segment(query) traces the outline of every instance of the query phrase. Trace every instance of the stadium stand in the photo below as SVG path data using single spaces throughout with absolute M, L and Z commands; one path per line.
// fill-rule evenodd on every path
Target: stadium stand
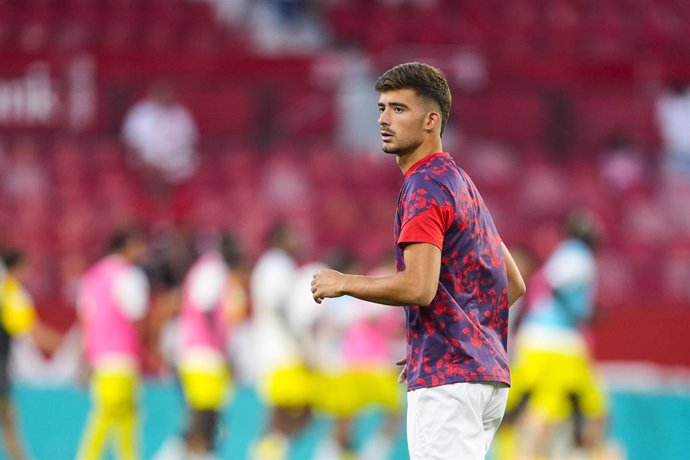
M 4 63 L 0 76 L 0 125 L 4 154 L 0 156 L 0 176 L 5 184 L 15 172 L 12 146 L 27 134 L 37 141 L 39 162 L 33 165 L 45 179 L 49 192 L 30 195 L 0 194 L 0 229 L 5 240 L 28 247 L 36 270 L 32 287 L 44 313 L 58 317 L 54 306 L 63 303 L 64 282 L 72 270 L 94 259 L 109 230 L 118 222 L 145 219 L 151 226 L 170 221 L 192 225 L 199 231 L 232 227 L 238 231 L 254 256 L 261 251 L 261 234 L 273 219 L 288 214 L 314 241 L 314 255 L 335 243 L 348 244 L 370 265 L 389 247 L 392 203 L 400 180 L 392 163 L 343 151 L 333 143 L 338 118 L 334 86 L 314 81 L 320 53 L 266 57 L 252 49 L 246 26 L 216 22 L 208 2 L 171 0 L 30 1 L 10 0 L 0 3 L 0 47 Z M 684 1 L 588 0 L 548 2 L 487 0 L 412 2 L 344 0 L 315 4 L 333 47 L 356 45 L 367 52 L 377 70 L 412 55 L 439 64 L 449 75 L 455 94 L 451 126 L 460 140 L 455 155 L 479 183 L 506 240 L 529 248 L 539 257 L 548 252 L 552 228 L 571 206 L 588 205 L 604 216 L 608 234 L 602 260 L 601 300 L 612 311 L 653 301 L 658 307 L 688 306 L 690 292 L 668 288 L 687 267 L 688 259 L 668 260 L 690 248 L 690 234 L 673 216 L 679 210 L 665 206 L 654 115 L 655 82 L 690 77 L 690 5 Z M 175 190 L 167 207 L 159 207 L 126 164 L 124 150 L 117 139 L 122 116 L 151 81 L 163 73 L 176 83 L 181 100 L 190 108 L 201 129 L 202 166 L 193 180 Z M 616 192 L 601 170 L 606 139 L 618 132 L 630 134 L 644 154 L 644 176 L 632 191 Z M 305 198 L 299 206 L 278 206 L 262 192 L 274 160 L 287 150 L 302 173 Z M 9 102 L 10 85 L 30 84 L 45 65 L 56 111 L 37 123 Z M 489 63 L 484 87 L 466 89 L 457 78 L 453 59 L 460 50 L 472 50 Z M 83 127 L 75 128 L 73 118 L 80 89 L 94 97 L 94 112 Z M 86 87 L 80 86 L 76 59 L 87 56 Z

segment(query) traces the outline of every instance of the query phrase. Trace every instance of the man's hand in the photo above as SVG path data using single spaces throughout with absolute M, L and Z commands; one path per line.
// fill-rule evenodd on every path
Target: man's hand
M 313 274 L 311 285 L 311 290 L 315 302 L 320 304 L 324 298 L 328 298 L 339 297 L 343 295 L 343 287 L 345 275 L 337 271 L 330 269 L 323 269 Z
M 396 365 L 402 365 L 403 367 L 398 377 L 398 383 L 404 383 L 407 379 L 407 362 L 406 358 L 403 358 L 397 361 L 396 360 Z

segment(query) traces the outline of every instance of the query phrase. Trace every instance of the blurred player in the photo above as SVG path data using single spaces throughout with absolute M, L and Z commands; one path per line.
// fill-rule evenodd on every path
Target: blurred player
M 580 330 L 592 317 L 594 310 L 596 275 L 595 249 L 600 239 L 601 229 L 599 222 L 592 214 L 577 210 L 569 216 L 566 225 L 566 240 L 559 244 L 541 269 L 536 272 L 530 285 L 530 303 L 516 341 L 517 349 L 513 369 L 513 385 L 508 404 L 510 410 L 517 410 L 524 405 L 524 414 L 519 416 L 516 435 L 517 451 L 510 458 L 536 459 L 549 458 L 553 455 L 554 434 L 559 425 L 573 417 L 577 417 L 575 437 L 575 445 L 589 454 L 603 454 L 606 403 L 602 385 L 592 366 L 586 341 Z
M 450 112 L 451 95 L 446 79 L 438 69 L 419 63 L 408 63 L 391 68 L 378 79 L 375 88 L 379 93 L 379 124 L 384 152 L 394 155 L 404 177 L 398 203 L 395 230 L 397 272 L 386 277 L 346 275 L 331 269 L 314 273 L 312 291 L 315 301 L 346 295 L 387 305 L 404 306 L 407 316 L 407 364 L 406 368 L 408 412 L 407 423 L 408 444 L 411 460 L 484 458 L 504 413 L 510 379 L 506 349 L 508 308 L 524 291 L 524 283 L 478 191 L 468 176 L 442 148 L 441 136 Z
M 137 436 L 137 400 L 140 360 L 140 335 L 138 323 L 145 315 L 149 297 L 149 286 L 145 273 L 137 265 L 145 256 L 147 247 L 144 235 L 138 229 L 124 229 L 116 232 L 111 239 L 108 254 L 85 273 L 79 294 L 78 305 L 84 336 L 84 345 L 87 362 L 92 373 L 91 378 L 92 408 L 82 438 L 77 458 L 81 460 L 93 460 L 103 458 L 108 441 L 113 437 L 118 459 L 127 460 L 140 458 Z
M 59 333 L 39 321 L 34 308 L 32 297 L 22 284 L 27 276 L 28 264 L 25 256 L 21 251 L 12 249 L 4 252 L 0 262 L 0 421 L 2 425 L 5 448 L 10 459 L 15 460 L 27 458 L 18 436 L 14 416 L 14 408 L 10 396 L 11 386 L 9 370 L 10 362 L 11 346 L 14 339 L 28 333 L 42 350 L 51 353 L 59 347 L 61 340 Z
M 245 260 L 234 237 L 228 234 L 222 237 L 219 250 L 210 250 L 200 256 L 190 269 L 183 284 L 183 303 L 177 327 L 179 342 L 177 364 L 188 411 L 188 423 L 182 449 L 168 445 L 166 450 L 156 457 L 167 460 L 213 459 L 220 414 L 229 397 L 231 388 L 231 377 L 226 350 L 232 326 L 246 313 L 246 293 L 234 270 L 241 270 Z
M 286 311 L 286 303 L 294 279 L 296 268 L 295 258 L 298 246 L 297 236 L 292 229 L 282 223 L 272 229 L 269 235 L 269 247 L 256 263 L 250 279 L 250 296 L 253 309 L 253 325 L 256 350 L 256 362 L 259 394 L 269 409 L 269 419 L 263 436 L 252 448 L 253 460 L 282 460 L 286 458 L 292 438 L 301 431 L 310 419 L 311 378 L 299 340 L 289 324 Z
M 323 441 L 315 457 L 321 460 L 361 459 L 366 460 L 386 460 L 391 453 L 394 437 L 398 434 L 403 394 L 397 382 L 396 357 L 404 351 L 404 315 L 399 311 L 383 309 L 373 304 L 351 297 L 345 296 L 324 302 L 314 326 L 315 347 L 320 353 L 316 364 L 319 371 L 317 398 L 314 407 L 335 418 L 335 426 L 331 437 Z M 356 417 L 373 408 L 383 409 L 386 418 L 379 430 L 368 433 L 364 446 L 358 449 L 355 443 L 353 427 Z M 347 253 L 338 253 L 336 259 L 331 261 L 331 268 L 347 273 L 358 271 L 355 262 Z M 300 289 L 303 302 L 318 306 L 310 296 L 309 286 L 314 269 L 309 273 L 305 273 L 304 284 L 295 284 L 295 289 Z M 383 276 L 394 272 L 383 267 L 372 272 L 372 276 Z
M 514 363 L 516 337 L 525 316 L 531 304 L 531 300 L 534 296 L 535 290 L 530 281 L 536 268 L 535 256 L 527 249 L 519 246 L 511 248 L 513 258 L 528 287 L 526 295 L 522 297 L 511 306 L 509 314 L 509 324 L 508 351 L 510 362 Z M 503 420 L 493 443 L 490 458 L 497 460 L 514 460 L 516 439 L 515 423 L 523 411 L 526 401 L 512 401 L 510 395 Z M 515 392 L 515 379 L 512 378 L 511 393 Z

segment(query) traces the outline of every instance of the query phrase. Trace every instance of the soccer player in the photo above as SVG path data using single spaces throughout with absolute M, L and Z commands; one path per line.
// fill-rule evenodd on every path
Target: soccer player
M 2 426 L 5 446 L 8 456 L 13 460 L 18 460 L 27 458 L 18 436 L 15 421 L 13 404 L 10 396 L 11 386 L 9 371 L 11 348 L 13 339 L 28 333 L 41 349 L 50 353 L 56 350 L 61 342 L 60 334 L 48 326 L 41 323 L 37 316 L 31 295 L 23 286 L 27 272 L 28 266 L 26 257 L 23 252 L 15 249 L 9 249 L 1 254 L 0 267 L 0 422 Z
M 253 309 L 252 324 L 254 335 L 259 396 L 268 407 L 270 414 L 264 434 L 252 448 L 252 460 L 283 460 L 287 458 L 291 441 L 311 419 L 311 377 L 299 338 L 287 319 L 287 300 L 295 278 L 297 267 L 295 259 L 298 252 L 298 240 L 294 230 L 284 224 L 277 224 L 269 233 L 269 247 L 258 260 L 250 277 L 250 297 Z
M 517 451 L 511 458 L 547 458 L 552 447 L 555 430 L 566 421 L 575 417 L 575 448 L 598 456 L 613 455 L 605 444 L 604 428 L 607 409 L 602 385 L 590 361 L 587 343 L 580 330 L 593 316 L 596 278 L 596 266 L 594 251 L 600 239 L 602 230 L 599 221 L 590 213 L 578 210 L 569 215 L 565 227 L 566 239 L 558 245 L 542 267 L 535 274 L 530 285 L 531 303 L 518 334 L 513 377 L 514 386 L 507 406 L 513 410 L 523 405 L 525 413 L 519 416 L 516 429 Z
M 508 308 L 525 290 L 522 277 L 497 231 L 487 208 L 474 184 L 448 153 L 443 152 L 441 137 L 449 115 L 451 96 L 446 79 L 438 69 L 422 63 L 406 63 L 390 69 L 377 80 L 375 88 L 379 93 L 379 123 L 384 152 L 394 155 L 403 175 L 395 223 L 396 274 L 378 277 L 343 274 L 333 270 L 320 270 L 313 275 L 312 292 L 315 301 L 346 295 L 391 306 L 405 306 L 407 318 L 407 345 L 406 364 L 401 377 L 406 378 L 408 407 L 407 422 L 408 448 L 412 460 L 484 458 L 504 413 L 510 377 L 506 351 Z
M 229 235 L 223 235 L 219 249 L 206 252 L 194 264 L 186 277 L 183 288 L 183 303 L 179 325 L 179 332 L 181 341 L 178 366 L 186 402 L 189 409 L 189 419 L 185 442 L 187 453 L 194 458 L 213 458 L 219 415 L 230 394 L 230 371 L 226 356 L 226 349 L 231 328 L 246 312 L 246 293 L 233 272 L 235 268 L 240 269 L 244 259 L 234 238 Z
M 84 345 L 87 362 L 92 372 L 91 381 L 92 408 L 83 435 L 77 458 L 81 460 L 95 460 L 103 457 L 107 442 L 112 436 L 116 442 L 117 458 L 127 460 L 140 458 L 136 433 L 137 429 L 137 396 L 140 354 L 140 335 L 137 324 L 145 314 L 149 298 L 149 285 L 145 273 L 137 265 L 145 256 L 147 247 L 144 235 L 137 229 L 129 228 L 116 231 L 110 242 L 108 254 L 85 273 L 79 294 L 78 305 L 84 336 Z

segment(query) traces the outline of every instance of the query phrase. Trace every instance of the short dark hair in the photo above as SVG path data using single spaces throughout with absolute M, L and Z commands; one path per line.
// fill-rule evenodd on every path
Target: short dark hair
M 115 253 L 123 251 L 132 241 L 145 241 L 145 236 L 143 231 L 139 228 L 135 226 L 131 226 L 129 227 L 124 227 L 116 229 L 111 236 L 107 249 L 109 253 Z
M 565 232 L 568 237 L 579 240 L 591 248 L 596 248 L 602 240 L 603 234 L 602 224 L 599 218 L 593 213 L 585 209 L 575 209 L 568 214 L 565 223 Z
M 239 240 L 235 234 L 230 232 L 226 232 L 222 234 L 220 241 L 220 253 L 227 264 L 229 264 L 231 268 L 235 269 L 246 265 L 246 256 L 241 245 Z
M 292 229 L 288 223 L 282 220 L 279 220 L 272 225 L 268 231 L 267 238 L 267 242 L 268 246 L 275 247 L 281 247 L 291 237 L 292 233 Z
M 452 99 L 450 90 L 446 78 L 441 70 L 427 64 L 416 62 L 411 62 L 398 65 L 390 69 L 380 76 L 376 82 L 374 87 L 376 91 L 380 93 L 393 90 L 408 89 L 412 89 L 420 96 L 431 100 L 437 103 L 440 109 L 442 119 L 441 130 L 442 134 L 448 121 Z
M 22 250 L 15 248 L 9 248 L 2 253 L 2 260 L 7 270 L 11 270 L 20 265 L 26 260 L 26 255 Z

